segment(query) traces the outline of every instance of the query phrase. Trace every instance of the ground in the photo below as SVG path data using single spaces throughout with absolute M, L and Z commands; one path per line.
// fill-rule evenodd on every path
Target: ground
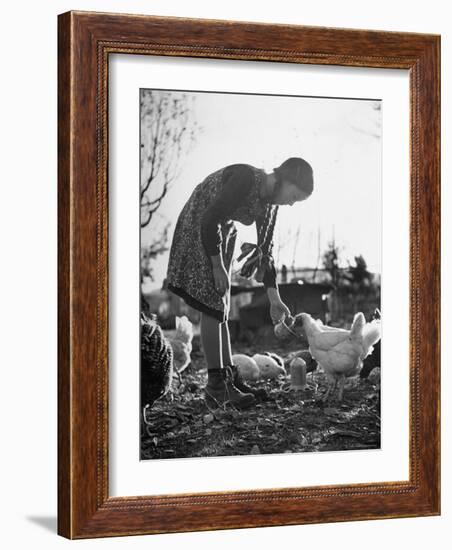
M 352 378 L 347 381 L 342 402 L 334 401 L 323 404 L 319 399 L 326 387 L 325 375 L 318 370 L 308 375 L 309 388 L 303 391 L 290 390 L 290 378 L 281 376 L 278 380 L 256 382 L 256 386 L 267 388 L 271 399 L 244 411 L 237 411 L 230 408 L 209 410 L 203 398 L 203 387 L 206 382 L 206 366 L 201 352 L 192 355 L 192 364 L 181 376 L 182 384 L 175 378 L 172 388 L 172 397 L 159 400 L 147 414 L 148 425 L 142 426 L 141 459 L 196 457 L 351 450 L 380 448 L 380 390 L 378 381 Z M 290 350 L 276 346 L 265 351 L 274 351 L 284 358 Z M 234 352 L 253 354 L 253 349 L 244 345 L 235 347 Z

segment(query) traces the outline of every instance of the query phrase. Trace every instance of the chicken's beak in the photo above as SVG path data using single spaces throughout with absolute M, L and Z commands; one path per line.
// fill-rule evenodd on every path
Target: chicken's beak
M 301 326 L 303 325 L 303 321 L 302 314 L 297 314 L 296 316 L 295 314 L 293 326 Z
M 299 331 L 303 330 L 303 319 L 302 314 L 299 314 L 295 315 L 293 324 L 292 325 L 292 329 L 293 329 L 298 332 L 301 332 Z

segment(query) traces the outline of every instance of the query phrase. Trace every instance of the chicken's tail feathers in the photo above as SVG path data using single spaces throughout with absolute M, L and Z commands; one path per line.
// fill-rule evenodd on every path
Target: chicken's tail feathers
M 363 312 L 359 312 L 355 314 L 350 331 L 350 336 L 353 340 L 354 339 L 360 338 L 363 334 L 363 330 L 365 325 L 366 325 L 366 321 Z
M 351 328 L 350 333 L 351 338 L 357 340 L 362 338 L 362 342 L 365 349 L 365 353 L 364 357 L 371 353 L 373 345 L 379 341 L 381 337 L 381 322 L 379 319 L 375 319 L 367 324 L 364 314 L 361 311 L 355 314 Z
M 371 322 L 366 323 L 363 329 L 363 342 L 366 350 L 368 348 L 368 352 L 366 355 L 370 354 L 373 350 L 373 346 L 380 340 L 381 336 L 381 321 L 376 319 Z

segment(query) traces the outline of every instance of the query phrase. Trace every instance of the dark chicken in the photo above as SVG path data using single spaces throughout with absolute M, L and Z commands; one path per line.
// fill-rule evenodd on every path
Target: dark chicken
M 153 405 L 155 401 L 167 394 L 170 389 L 173 375 L 173 354 L 172 347 L 166 339 L 160 326 L 157 324 L 155 315 L 149 316 L 142 312 L 141 317 L 141 406 L 144 420 L 146 423 L 145 411 Z
M 381 340 L 374 345 L 374 349 L 373 353 L 364 359 L 363 363 L 363 367 L 360 373 L 360 378 L 368 378 L 369 375 L 374 368 L 379 367 L 381 368 Z M 371 321 L 375 319 L 381 319 L 381 314 L 379 309 L 377 308 L 371 318 Z

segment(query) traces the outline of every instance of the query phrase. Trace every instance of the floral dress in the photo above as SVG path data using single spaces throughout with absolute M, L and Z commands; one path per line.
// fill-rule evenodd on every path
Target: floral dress
M 200 311 L 208 314 L 223 322 L 229 318 L 230 292 L 220 296 L 215 287 L 210 256 L 221 253 L 225 268 L 230 275 L 237 233 L 234 220 L 248 226 L 255 222 L 259 232 L 270 204 L 258 194 L 266 174 L 263 170 L 247 164 L 233 164 L 222 168 L 208 175 L 202 182 L 197 185 L 181 212 L 177 221 L 171 247 L 167 273 L 167 288 L 184 299 L 187 304 Z M 274 269 L 265 274 L 264 283 L 265 287 L 276 286 L 276 274 Z

